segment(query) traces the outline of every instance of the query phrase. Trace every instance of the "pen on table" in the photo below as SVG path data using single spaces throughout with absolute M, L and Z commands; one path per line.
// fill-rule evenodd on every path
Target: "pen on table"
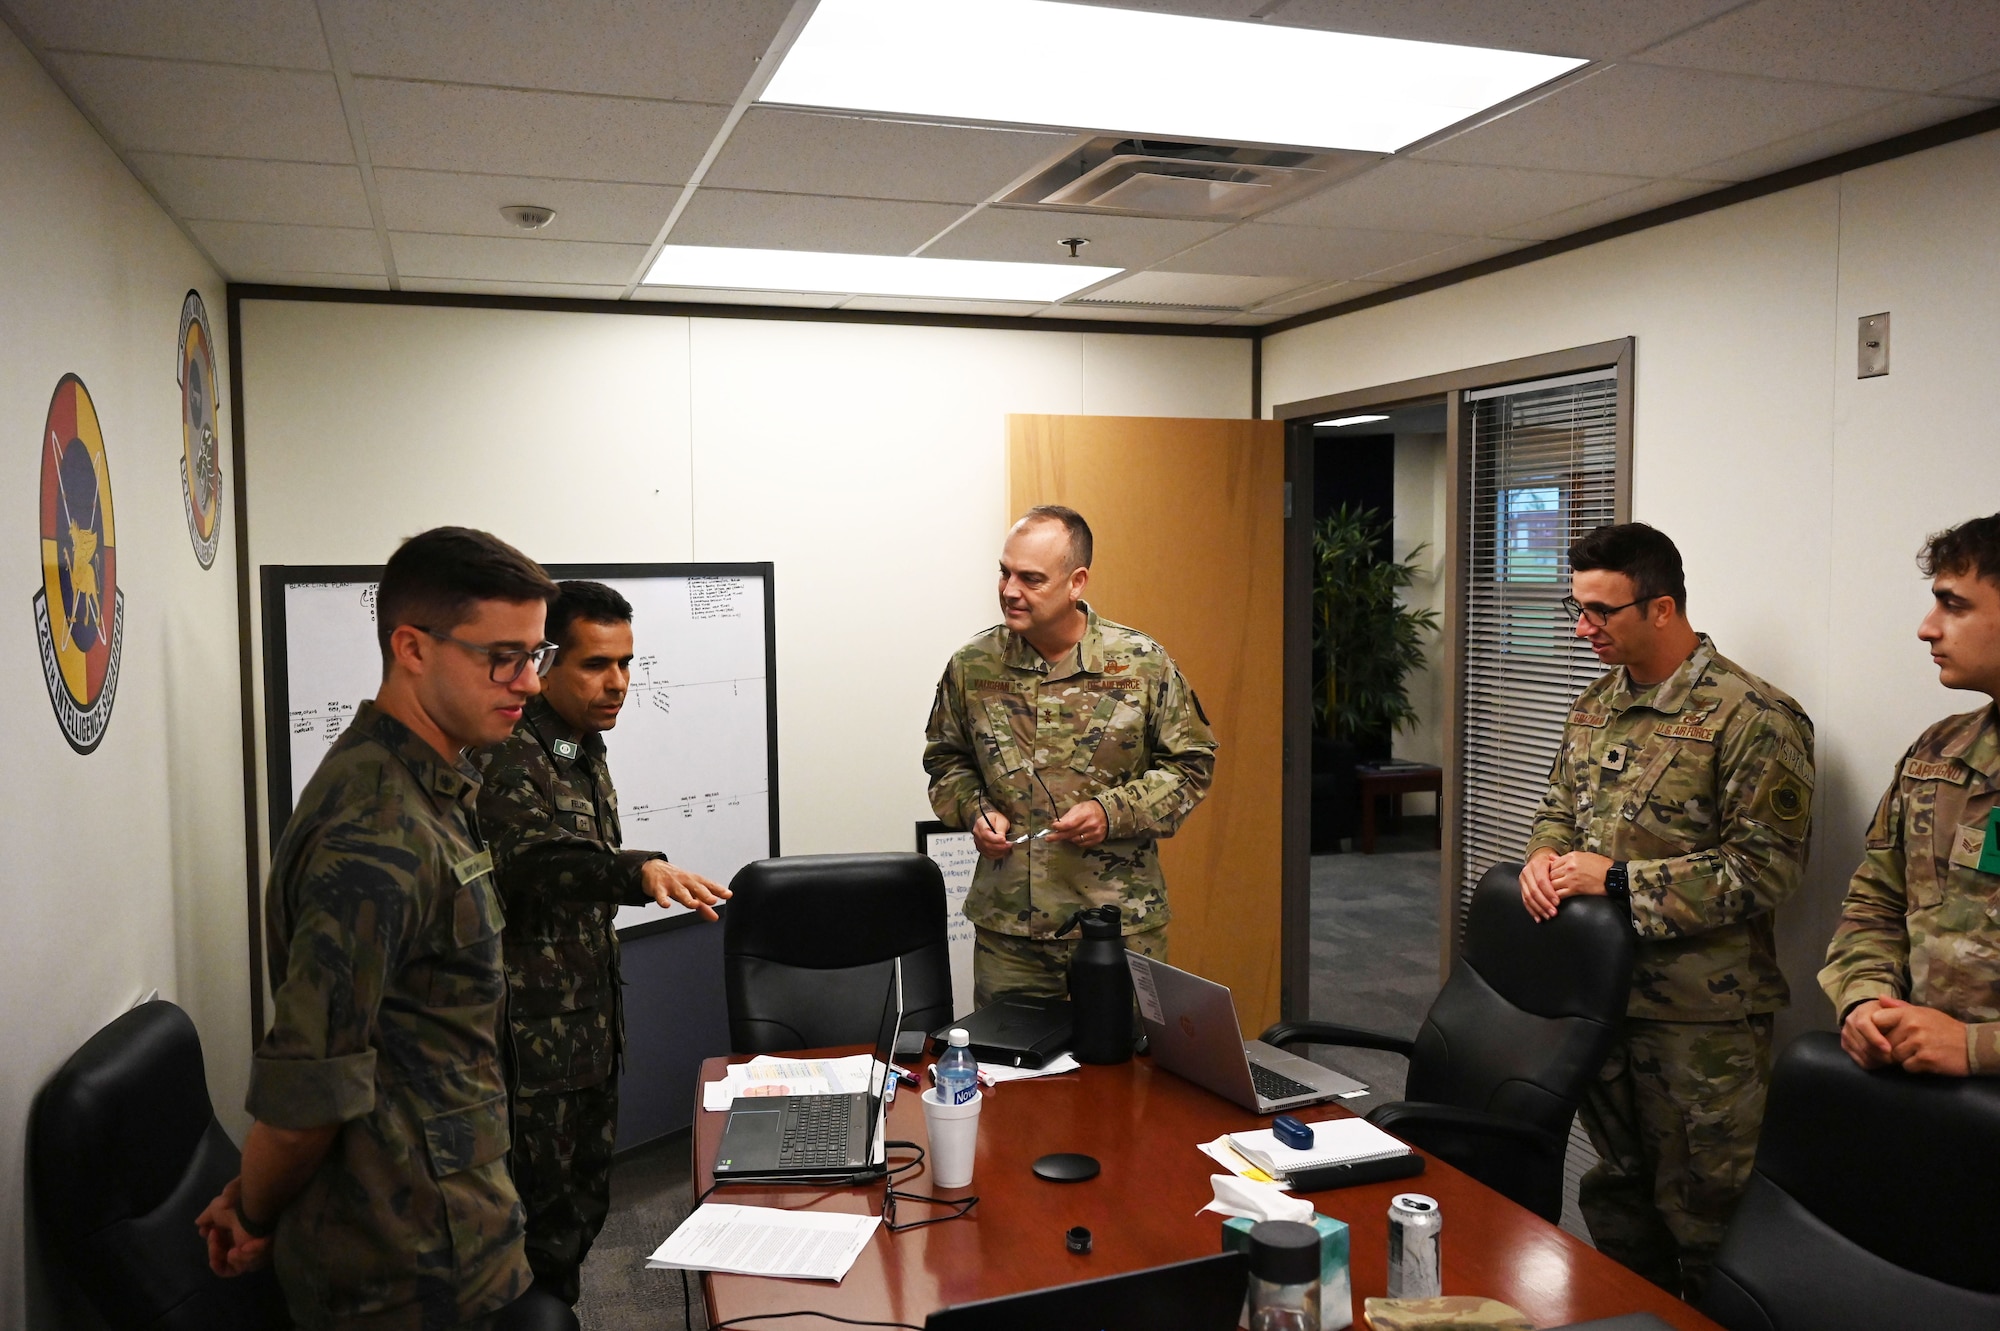
M 921 1089 L 921 1080 L 916 1073 L 892 1063 L 888 1065 L 890 1070 L 899 1080 L 913 1089 Z

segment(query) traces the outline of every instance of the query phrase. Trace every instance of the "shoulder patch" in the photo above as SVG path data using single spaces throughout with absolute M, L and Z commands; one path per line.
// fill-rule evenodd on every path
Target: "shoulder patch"
M 1902 773 L 1907 779 L 1915 781 L 1944 781 L 1951 784 L 1965 784 L 1969 778 L 1969 769 L 1955 760 L 1933 761 L 1912 759 L 1905 762 Z
M 559 739 L 552 742 L 552 750 L 556 756 L 566 759 L 575 759 L 579 752 L 579 746 L 573 741 Z
M 1776 761 L 1801 777 L 1810 780 L 1814 775 L 1811 764 L 1802 749 L 1788 742 L 1781 742 L 1776 753 Z
M 1609 718 L 1608 713 L 1586 711 L 1578 709 L 1571 712 L 1568 719 L 1570 724 L 1594 728 L 1603 728 L 1607 726 Z
M 1682 739 L 1703 742 L 1713 742 L 1719 732 L 1718 728 L 1684 723 L 1673 723 L 1656 727 L 1654 731 L 1655 736 L 1675 739 Z

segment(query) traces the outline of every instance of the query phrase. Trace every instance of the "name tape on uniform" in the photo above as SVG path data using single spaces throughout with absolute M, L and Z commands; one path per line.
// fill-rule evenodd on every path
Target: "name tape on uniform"
M 453 865 L 453 874 L 462 885 L 492 871 L 493 862 L 490 850 L 483 850 Z
M 1952 760 L 1937 762 L 1917 760 L 1912 759 L 1904 764 L 1904 775 L 1912 781 L 1932 781 L 1939 780 L 1954 784 L 1964 784 L 1968 780 L 1969 770 L 1961 764 Z
M 1574 710 L 1570 713 L 1569 720 L 1571 724 L 1593 728 L 1604 728 L 1608 723 L 1608 714 L 1599 712 L 1592 712 L 1581 710 Z

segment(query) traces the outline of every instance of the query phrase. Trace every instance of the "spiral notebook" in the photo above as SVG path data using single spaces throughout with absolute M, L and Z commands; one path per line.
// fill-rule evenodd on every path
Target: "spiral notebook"
M 1411 1154 L 1407 1145 L 1359 1117 L 1311 1123 L 1315 1141 L 1311 1150 L 1294 1149 L 1279 1142 L 1269 1128 L 1229 1134 L 1229 1141 L 1236 1150 L 1264 1170 L 1277 1175 L 1384 1159 Z

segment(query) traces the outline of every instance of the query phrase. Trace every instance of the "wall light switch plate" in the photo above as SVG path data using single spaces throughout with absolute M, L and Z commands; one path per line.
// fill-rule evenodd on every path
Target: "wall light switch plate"
M 1889 371 L 1890 314 L 1886 312 L 1860 317 L 1858 331 L 1858 361 L 1857 378 L 1885 376 Z

